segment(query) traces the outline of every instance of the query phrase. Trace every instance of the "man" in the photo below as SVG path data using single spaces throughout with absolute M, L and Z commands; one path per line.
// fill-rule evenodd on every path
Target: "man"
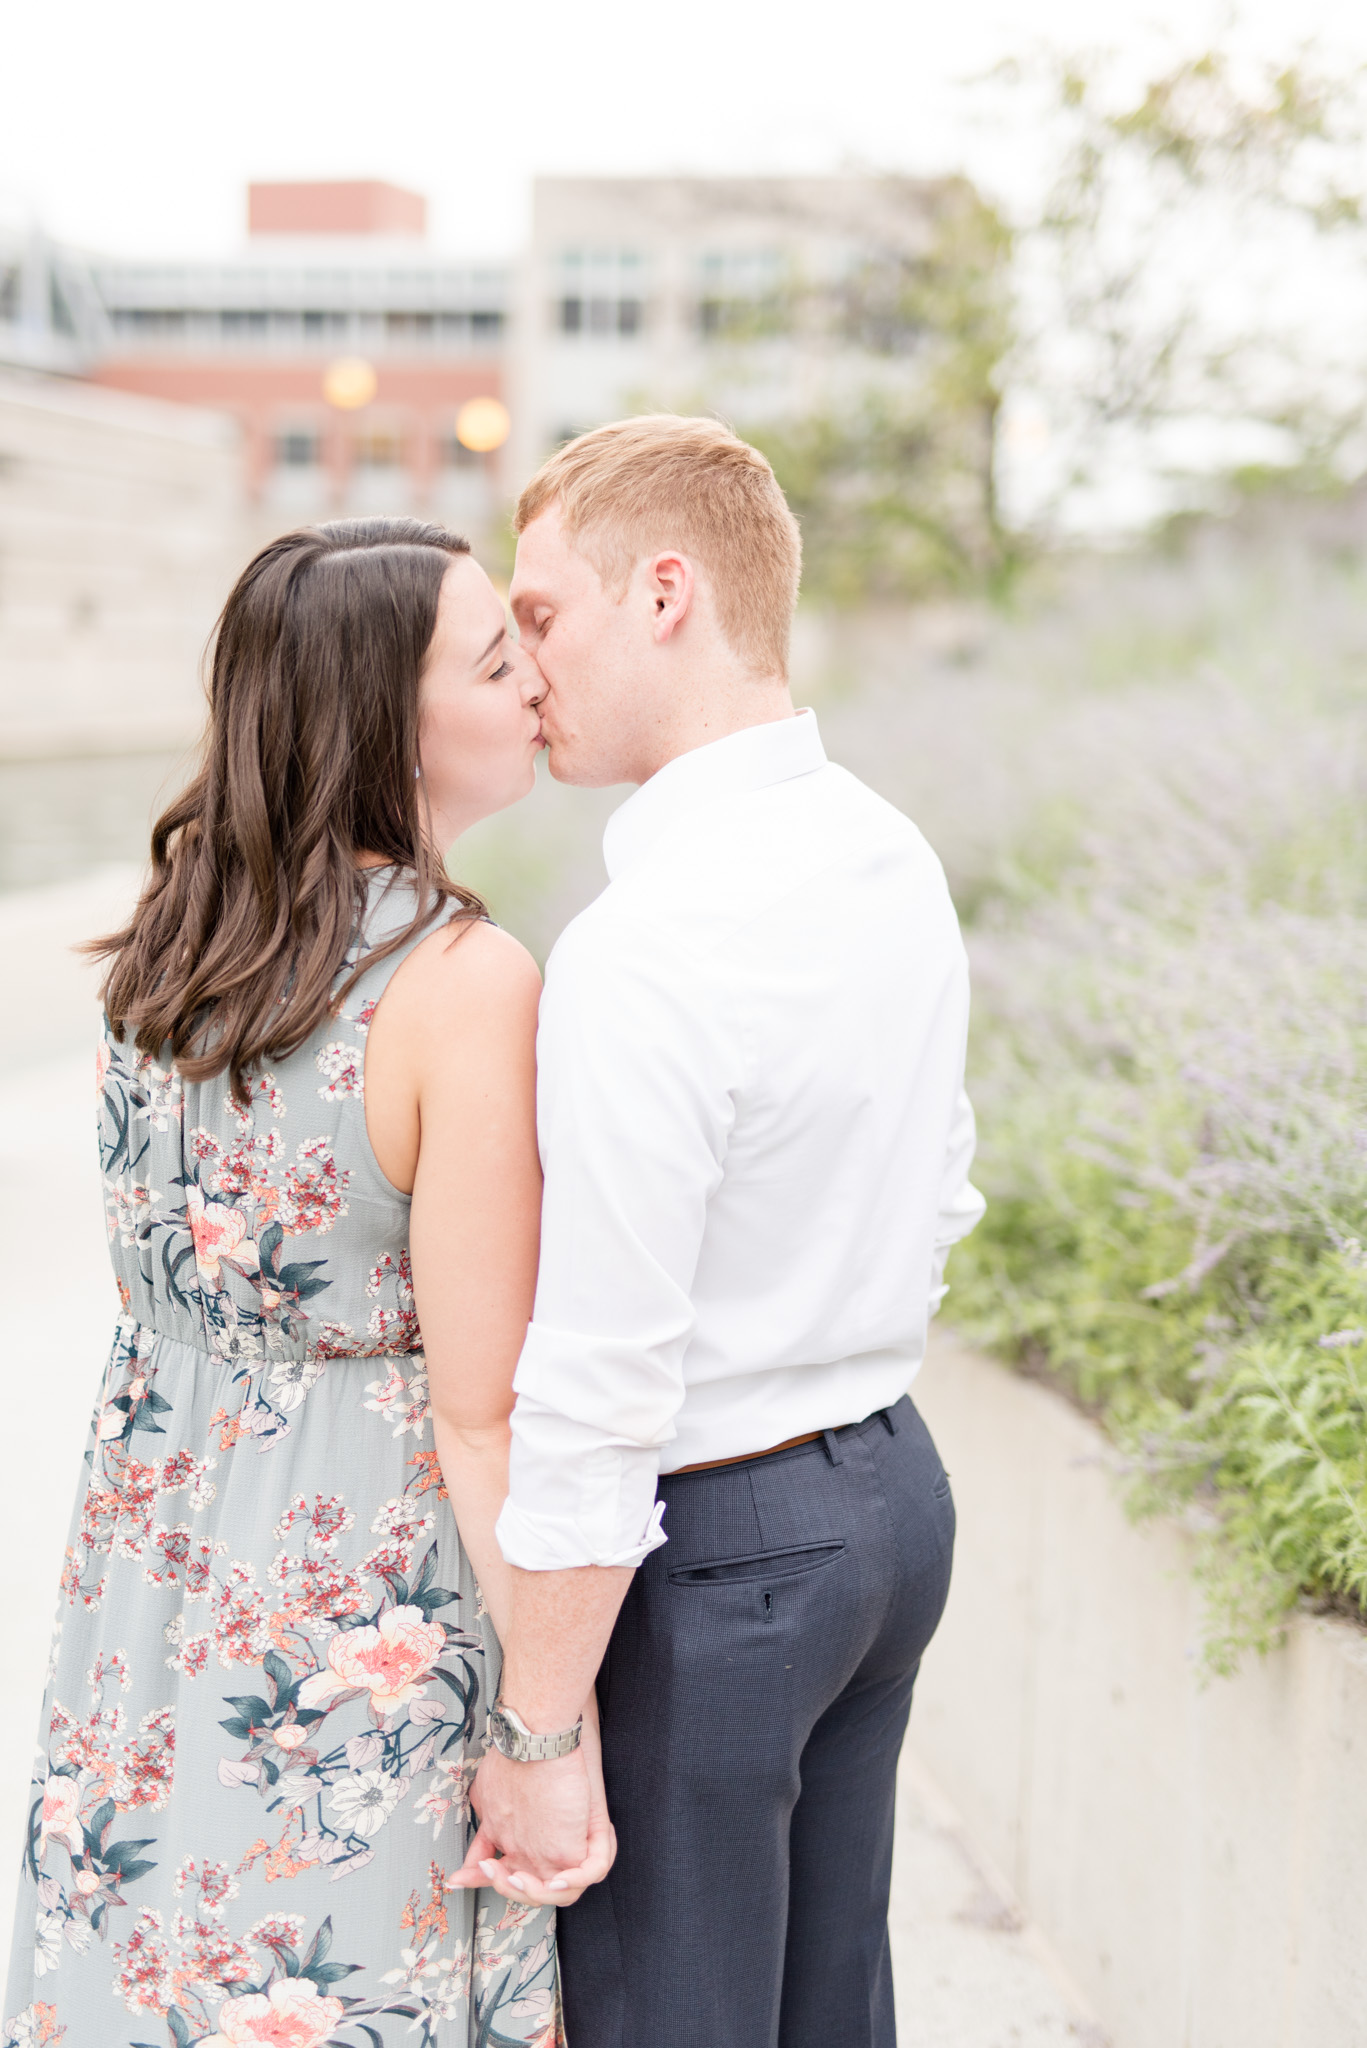
M 659 416 L 584 434 L 549 460 L 521 497 L 511 608 L 547 683 L 541 714 L 553 775 L 574 785 L 640 784 L 606 831 L 607 890 L 564 933 L 548 964 L 538 1050 L 545 1195 L 539 1291 L 517 1375 L 510 1488 L 498 1536 L 518 1582 L 493 1739 L 473 1794 L 482 1823 L 463 1876 L 524 1898 L 554 1899 L 558 1872 L 599 1876 L 611 1851 L 589 1850 L 589 1782 L 576 1724 L 596 1674 L 606 1791 L 619 1849 L 611 1872 L 559 1917 L 563 1987 L 571 2048 L 892 2048 L 894 2027 L 886 1924 L 895 1773 L 916 1671 L 947 1594 L 954 1514 L 939 1458 L 905 1391 L 919 1365 L 948 1250 L 982 1212 L 968 1178 L 974 1127 L 962 1083 L 968 1000 L 965 958 L 940 866 L 911 823 L 825 757 L 812 713 L 794 714 L 785 674 L 801 552 L 796 525 L 765 459 L 715 422 Z

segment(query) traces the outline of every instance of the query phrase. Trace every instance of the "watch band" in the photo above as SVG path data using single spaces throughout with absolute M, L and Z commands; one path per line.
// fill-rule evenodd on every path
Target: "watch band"
M 487 1732 L 490 1745 L 511 1761 L 522 1762 L 548 1761 L 570 1754 L 581 1745 L 582 1715 L 571 1728 L 552 1734 L 538 1734 L 531 1731 L 513 1709 L 507 1706 L 500 1698 L 496 1699 L 488 1714 Z

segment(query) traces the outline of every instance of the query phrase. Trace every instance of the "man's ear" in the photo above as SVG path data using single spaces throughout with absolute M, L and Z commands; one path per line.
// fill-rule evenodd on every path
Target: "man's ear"
M 690 612 L 694 596 L 695 582 L 693 566 L 686 556 L 670 551 L 659 554 L 646 564 L 646 582 L 654 613 L 654 638 L 657 644 L 663 644 L 678 630 Z

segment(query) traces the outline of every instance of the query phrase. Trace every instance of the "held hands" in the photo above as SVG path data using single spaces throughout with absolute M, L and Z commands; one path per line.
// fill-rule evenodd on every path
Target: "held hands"
M 450 1882 L 465 1888 L 489 1887 L 512 1900 L 539 1905 L 567 1906 L 608 1873 L 616 1854 L 616 1838 L 608 1817 L 603 1784 L 596 1700 L 591 1696 L 585 1711 L 581 1745 L 568 1756 L 535 1763 L 514 1763 L 490 1747 L 481 1762 L 470 1792 L 479 1825 L 462 1867 Z

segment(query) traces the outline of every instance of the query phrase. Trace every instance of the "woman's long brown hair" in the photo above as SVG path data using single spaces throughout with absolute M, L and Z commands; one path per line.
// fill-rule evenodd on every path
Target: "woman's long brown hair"
M 450 880 L 429 829 L 419 776 L 419 687 L 446 571 L 469 544 L 440 527 L 413 520 L 375 518 L 304 528 L 273 541 L 256 555 L 235 585 L 216 628 L 208 724 L 199 772 L 153 827 L 150 875 L 129 924 L 84 949 L 110 962 L 101 992 L 112 1027 L 149 1054 L 168 1050 L 187 1079 L 202 1080 L 227 1070 L 234 1095 L 245 1100 L 248 1071 L 303 1044 L 361 972 L 454 905 L 456 923 L 482 915 L 479 898 Z M 357 854 L 377 855 L 411 873 L 418 902 L 412 923 L 372 952 L 339 989 L 335 980 L 356 935 L 368 891 Z

